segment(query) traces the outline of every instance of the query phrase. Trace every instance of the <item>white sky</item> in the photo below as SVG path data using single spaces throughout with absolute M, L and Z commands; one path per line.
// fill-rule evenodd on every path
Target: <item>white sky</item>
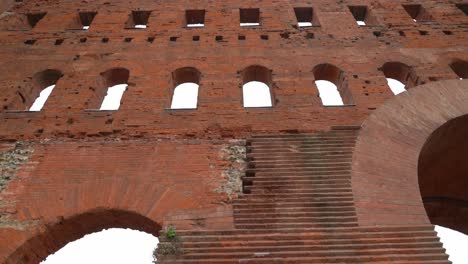
M 171 104 L 171 109 L 196 109 L 197 107 L 198 97 L 198 93 L 199 85 L 195 83 L 185 83 L 178 85 L 174 90 L 173 96 Z
M 79 264 L 86 263 L 90 264 L 99 263 L 126 264 L 130 263 L 141 264 L 152 264 L 152 253 L 158 242 L 158 238 L 146 233 L 128 229 L 110 229 L 88 235 L 78 240 L 70 243 L 45 260 L 40 264 Z M 437 226 L 436 230 L 447 251 L 453 264 L 468 264 L 468 236 L 449 229 Z M 269 87 L 263 83 L 254 81 L 243 85 L 243 97 L 244 107 L 266 107 L 272 105 Z M 174 92 L 171 108 L 178 109 L 196 108 L 199 86 L 194 83 L 186 83 L 177 86 Z M 342 99 L 335 85 L 328 81 L 315 81 L 324 105 L 343 105 Z M 101 110 L 118 110 L 121 98 L 127 87 L 126 83 L 109 88 L 106 96 L 102 103 Z M 39 98 L 35 102 L 29 111 L 39 111 L 56 85 L 52 85 L 42 91 Z M 404 86 L 401 82 L 388 78 L 388 84 L 394 95 L 405 91 Z

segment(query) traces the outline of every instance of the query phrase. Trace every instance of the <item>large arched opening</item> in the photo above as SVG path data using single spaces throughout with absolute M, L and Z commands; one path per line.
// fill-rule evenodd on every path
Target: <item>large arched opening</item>
M 63 247 L 68 243 L 84 237 L 85 235 L 111 228 L 126 228 L 145 232 L 158 238 L 162 226 L 149 218 L 134 212 L 112 209 L 102 208 L 104 209 L 98 209 L 74 216 L 67 219 L 62 219 L 53 224 L 46 225 L 32 237 L 10 255 L 5 262 L 5 264 L 22 263 L 39 263 Z
M 447 122 L 434 131 L 429 137 L 421 150 L 418 163 L 418 178 L 421 195 L 428 217 L 432 224 L 444 226 L 461 232 L 468 235 L 468 124 L 468 115 L 463 115 Z

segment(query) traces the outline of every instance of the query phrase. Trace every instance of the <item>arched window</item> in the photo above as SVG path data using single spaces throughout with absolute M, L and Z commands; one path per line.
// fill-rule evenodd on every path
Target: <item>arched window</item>
M 180 68 L 173 72 L 172 76 L 175 88 L 174 89 L 171 104 L 171 109 L 196 109 L 198 102 L 198 93 L 201 73 L 197 69 L 190 67 L 186 67 L 184 68 Z
M 347 83 L 344 72 L 336 66 L 329 64 L 321 64 L 314 67 L 313 72 L 315 80 L 315 83 L 319 92 L 320 97 L 324 106 L 340 106 L 352 104 L 353 102 L 351 94 L 347 86 Z
M 112 68 L 100 74 L 101 77 L 98 89 L 95 92 L 89 103 L 92 109 L 107 110 L 117 110 L 119 109 L 124 92 L 127 90 L 129 77 L 129 70 L 122 68 Z
M 59 70 L 48 69 L 37 73 L 32 77 L 32 81 L 28 82 L 24 85 L 20 87 L 17 92 L 17 95 L 6 108 L 11 110 L 30 111 L 40 111 L 43 107 L 55 86 L 58 81 L 63 75 Z
M 468 79 L 468 62 L 463 60 L 454 60 L 450 65 L 451 69 L 458 75 L 459 79 Z
M 272 98 L 270 89 L 272 82 L 272 74 L 270 70 L 262 66 L 254 65 L 246 68 L 242 71 L 243 91 L 243 107 L 272 107 Z
M 418 84 L 418 78 L 411 67 L 403 63 L 399 62 L 386 62 L 380 69 L 384 74 L 387 79 L 388 84 L 393 93 L 396 95 L 402 92 L 406 91 L 406 89 L 410 88 Z

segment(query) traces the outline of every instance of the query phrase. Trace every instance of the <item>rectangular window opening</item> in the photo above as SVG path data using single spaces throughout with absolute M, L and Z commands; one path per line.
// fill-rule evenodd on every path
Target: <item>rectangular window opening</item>
M 255 26 L 260 26 L 260 9 L 258 8 L 248 8 L 244 9 L 240 9 L 240 26 L 242 27 Z
M 80 12 L 79 15 L 79 19 L 83 30 L 88 30 L 93 21 L 95 16 L 96 16 L 97 12 Z
M 63 44 L 64 40 L 65 39 L 58 39 L 55 41 L 55 45 L 59 45 Z
M 430 15 L 421 5 L 417 4 L 413 4 L 409 5 L 403 5 L 403 6 L 405 10 L 410 16 L 413 20 L 414 22 L 418 22 L 431 21 L 432 19 L 432 17 Z
M 463 3 L 461 4 L 456 4 L 456 7 L 460 9 L 464 14 L 468 16 L 468 3 Z
M 29 26 L 32 28 L 34 28 L 40 20 L 42 20 L 46 14 L 46 12 L 41 12 L 39 13 L 31 13 L 27 14 L 27 18 Z
M 148 21 L 151 14 L 151 11 L 132 11 L 132 12 L 127 23 L 126 28 L 133 29 L 146 29 L 148 26 Z
M 316 22 L 315 24 L 314 21 L 313 8 L 309 7 L 296 7 L 298 8 L 294 8 L 294 11 L 297 19 L 298 25 L 300 28 L 303 27 L 308 27 L 315 26 Z
M 205 27 L 205 10 L 186 10 L 186 26 L 189 28 Z
M 349 6 L 349 9 L 353 16 L 359 26 L 366 26 L 367 24 L 368 9 L 367 6 Z

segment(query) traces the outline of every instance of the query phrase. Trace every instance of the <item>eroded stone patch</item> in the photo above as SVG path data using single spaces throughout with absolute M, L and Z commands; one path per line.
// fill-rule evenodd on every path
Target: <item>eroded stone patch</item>
M 241 177 L 245 175 L 246 163 L 246 144 L 245 140 L 230 140 L 228 145 L 222 148 L 220 152 L 220 155 L 222 159 L 228 162 L 227 169 L 222 172 L 222 175 L 226 182 L 216 189 L 214 190 L 219 193 L 224 193 L 228 196 L 229 200 L 237 197 L 237 195 L 241 193 L 242 187 L 242 182 Z
M 30 157 L 33 152 L 33 148 L 31 147 L 30 143 L 24 142 L 16 142 L 10 147 L 0 152 L 0 193 L 5 189 L 7 184 L 16 177 L 16 172 L 18 168 L 28 161 Z

